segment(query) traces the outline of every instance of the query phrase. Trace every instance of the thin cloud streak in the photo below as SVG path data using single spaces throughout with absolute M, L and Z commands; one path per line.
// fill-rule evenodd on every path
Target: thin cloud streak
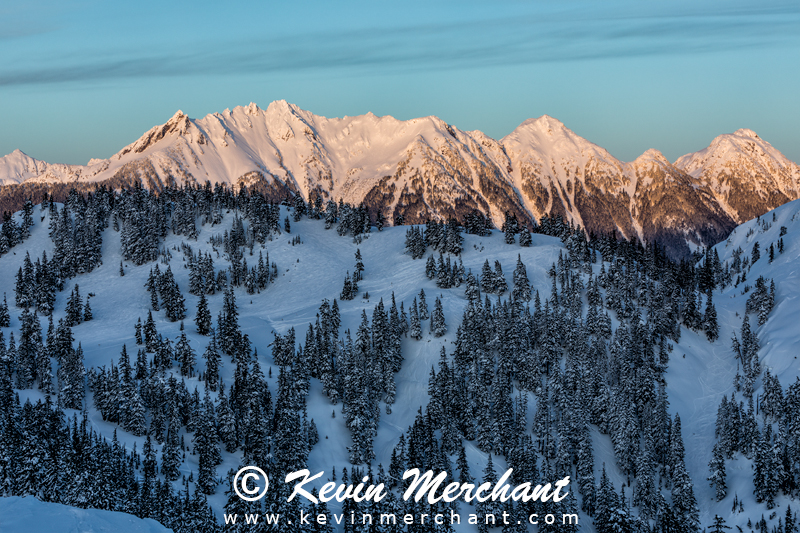
M 96 58 L 92 61 L 75 61 L 65 56 L 54 64 L 0 72 L 0 86 L 40 85 L 72 82 L 205 75 L 238 75 L 309 71 L 316 69 L 355 69 L 408 72 L 571 61 L 721 52 L 781 45 L 797 46 L 800 33 L 800 9 L 781 6 L 779 16 L 774 5 L 761 9 L 747 9 L 734 15 L 701 15 L 676 13 L 668 17 L 549 17 L 523 17 L 438 25 L 430 24 L 403 28 L 319 33 L 298 36 L 233 42 L 221 47 L 215 44 L 211 53 L 202 52 L 203 46 L 194 43 L 190 52 L 131 54 L 119 53 L 117 57 Z
M 6 25 L 4 26 L 0 25 L 0 41 L 9 40 L 33 36 L 40 35 L 52 32 L 56 30 L 56 27 L 43 27 L 40 25 L 36 27 L 30 27 Z

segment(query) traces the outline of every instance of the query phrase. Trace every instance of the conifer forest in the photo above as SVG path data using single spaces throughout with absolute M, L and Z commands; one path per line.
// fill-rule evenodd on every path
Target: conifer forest
M 3 216 L 0 250 L 0 496 L 33 498 L 76 508 L 115 511 L 153 520 L 176 533 L 307 531 L 357 533 L 523 532 L 674 533 L 722 532 L 799 533 L 800 522 L 800 367 L 798 361 L 800 203 L 794 201 L 736 228 L 728 239 L 677 262 L 658 246 L 585 231 L 556 215 L 523 222 L 510 212 L 499 229 L 477 209 L 464 217 L 408 226 L 362 204 L 288 194 L 279 204 L 258 191 L 207 185 L 176 188 L 72 191 L 62 203 L 49 198 Z M 428 501 L 402 497 L 411 482 L 402 475 L 410 469 L 448 473 L 448 482 L 494 485 L 509 468 L 508 485 L 547 484 L 568 477 L 567 496 L 559 501 Z M 309 485 L 317 495 L 324 483 L 384 485 L 386 496 L 379 501 L 350 499 L 312 502 L 291 496 L 288 473 L 306 470 L 324 475 Z M 234 472 L 253 465 L 267 473 L 271 486 L 262 500 L 248 501 L 236 495 Z M 330 517 L 323 523 L 245 523 L 245 515 L 300 516 L 301 512 Z M 380 523 L 381 514 L 417 516 L 460 513 L 461 522 Z M 534 515 L 559 517 L 553 524 L 528 521 Z

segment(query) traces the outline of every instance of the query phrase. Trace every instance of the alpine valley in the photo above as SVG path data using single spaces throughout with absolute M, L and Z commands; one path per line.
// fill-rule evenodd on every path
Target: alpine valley
M 253 105 L 194 121 L 179 113 L 109 159 L 78 166 L 47 164 L 16 152 L 2 159 L 4 215 L 0 232 L 0 532 L 139 531 L 186 533 L 577 533 L 798 533 L 800 486 L 800 206 L 797 167 L 748 129 L 716 138 L 709 148 L 670 163 L 652 149 L 631 163 L 622 163 L 548 116 L 526 122 L 499 142 L 430 117 L 403 122 L 388 117 L 320 118 L 281 101 L 262 110 Z M 403 498 L 415 470 L 441 476 L 438 495 L 471 494 L 463 498 Z M 558 492 L 560 497 L 492 501 L 477 494 L 526 494 Z M 293 484 L 304 472 L 303 487 L 313 498 L 291 498 Z M 385 499 L 365 498 L 377 486 Z
M 726 237 L 735 226 L 800 196 L 800 168 L 747 128 L 715 138 L 709 147 L 670 163 L 659 151 L 650 149 L 632 162 L 621 162 L 602 148 L 577 135 L 549 115 L 526 121 L 503 139 L 495 140 L 479 131 L 463 131 L 433 116 L 404 121 L 388 116 L 367 115 L 330 119 L 310 113 L 284 101 L 274 101 L 264 110 L 253 104 L 192 120 L 181 111 L 108 159 L 94 159 L 84 166 L 44 163 L 17 151 L 0 159 L 0 209 L 18 210 L 26 198 L 40 199 L 46 191 L 62 201 L 71 187 L 85 192 L 102 183 L 111 188 L 138 184 L 158 190 L 167 185 L 216 183 L 257 188 L 275 200 L 297 192 L 307 201 L 317 196 L 357 205 L 363 202 L 374 216 L 379 210 L 391 223 L 400 217 L 406 224 L 463 217 L 477 209 L 501 226 L 507 212 L 529 224 L 545 215 L 557 216 L 600 235 L 615 231 L 624 238 L 662 244 L 673 258 L 688 257 L 690 250 L 713 245 Z

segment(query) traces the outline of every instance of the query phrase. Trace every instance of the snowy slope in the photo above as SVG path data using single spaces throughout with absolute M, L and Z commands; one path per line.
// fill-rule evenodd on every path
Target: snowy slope
M 430 306 L 437 295 L 442 298 L 448 329 L 446 336 L 435 339 L 424 320 L 422 341 L 402 339 L 405 362 L 397 377 L 397 401 L 390 416 L 382 413 L 375 448 L 378 462 L 386 466 L 398 437 L 413 421 L 419 408 L 426 405 L 429 369 L 437 363 L 441 346 L 450 351 L 465 303 L 464 288 L 442 290 L 424 275 L 424 261 L 415 261 L 403 252 L 405 233 L 402 227 L 372 233 L 360 245 L 325 229 L 320 221 L 303 220 L 292 225 L 292 233 L 268 242 L 264 250 L 278 266 L 279 277 L 265 292 L 251 296 L 237 289 L 241 330 L 251 338 L 265 375 L 273 365 L 268 344 L 273 340 L 272 330 L 283 334 L 292 326 L 301 341 L 323 298 L 338 298 L 346 270 L 353 270 L 355 250 L 361 249 L 366 269 L 359 290 L 369 292 L 370 300 L 340 301 L 343 329 L 356 330 L 363 309 L 370 313 L 380 298 L 389 303 L 392 291 L 407 310 L 420 287 L 424 288 Z M 750 463 L 742 458 L 729 463 L 729 496 L 719 504 L 712 500 L 713 493 L 705 481 L 714 437 L 716 411 L 723 394 L 730 394 L 736 366 L 730 346 L 731 333 L 739 330 L 746 299 L 741 286 L 714 294 L 720 326 L 720 339 L 714 343 L 685 328 L 671 356 L 667 376 L 671 413 L 681 413 L 689 469 L 701 509 L 701 524 L 708 524 L 715 514 L 724 515 L 730 524 L 743 523 L 767 510 L 753 501 Z M 768 322 L 757 330 L 762 346 L 762 360 L 786 387 L 800 372 L 795 348 L 800 342 L 798 297 L 800 242 L 800 201 L 790 202 L 768 215 L 740 226 L 717 249 L 723 263 L 740 245 L 748 255 L 756 239 L 761 243 L 762 257 L 747 275 L 753 281 L 760 275 L 776 279 L 778 303 Z M 138 267 L 125 263 L 125 277 L 119 277 L 120 251 L 119 234 L 108 228 L 103 237 L 103 264 L 92 272 L 74 277 L 84 295 L 92 291 L 93 320 L 73 328 L 76 344 L 81 341 L 87 367 L 116 364 L 122 344 L 134 348 L 134 324 L 138 317 L 145 319 L 151 303 L 143 287 L 152 263 Z M 534 234 L 532 248 L 506 245 L 498 231 L 487 237 L 465 235 L 463 259 L 466 268 L 478 273 L 485 259 L 501 261 L 508 280 L 519 253 L 534 288 L 547 295 L 551 282 L 546 272 L 564 249 L 558 239 Z M 307 414 L 317 423 L 321 441 L 312 451 L 308 467 L 314 472 L 348 465 L 349 432 L 345 428 L 340 404 L 333 407 L 323 395 L 318 381 L 313 379 Z M 52 257 L 52 244 L 48 235 L 48 214 L 36 207 L 31 237 L 0 259 L 0 287 L 13 306 L 14 276 L 28 250 L 35 259 L 45 251 Z M 164 244 L 172 253 L 171 266 L 187 304 L 186 331 L 196 352 L 201 355 L 209 339 L 196 334 L 192 323 L 198 298 L 187 293 L 188 277 L 178 245 L 186 238 L 169 234 Z M 625 479 L 610 466 L 616 462 L 609 437 L 597 434 L 594 443 L 596 469 L 605 462 L 616 487 Z M 228 213 L 220 226 L 199 226 L 199 238 L 188 243 L 197 251 L 213 252 L 207 239 L 230 229 L 233 217 Z M 764 251 L 779 238 L 780 226 L 786 226 L 785 251 L 770 264 Z M 179 335 L 179 323 L 167 322 L 163 312 L 155 313 L 159 333 L 174 339 Z M 110 439 L 116 425 L 105 422 L 92 406 L 88 416 L 94 428 Z M 468 458 L 473 473 L 481 471 L 487 456 L 467 442 Z M 239 455 L 222 452 L 223 462 L 216 471 L 224 479 L 229 469 L 238 467 Z M 63 317 L 69 290 L 58 293 L 53 320 Z M 745 514 L 729 514 L 734 493 L 745 500 Z M 120 441 L 141 450 L 144 440 L 119 431 Z M 222 293 L 208 297 L 212 317 L 222 308 Z M 197 457 L 189 454 L 180 471 L 185 474 L 197 469 Z M 229 384 L 233 377 L 233 366 L 225 356 L 221 376 Z M 218 511 L 224 502 L 223 486 L 209 499 Z M 656 152 L 639 164 L 664 165 Z M 20 391 L 22 400 L 40 398 L 39 391 Z M 11 329 L 19 330 L 18 310 L 12 307 Z M 276 391 L 277 368 L 273 368 L 270 390 Z M 204 387 L 195 377 L 189 381 L 189 389 Z M 300 235 L 303 244 L 291 246 L 290 238 Z M 226 266 L 225 260 L 214 257 L 217 268 Z
M 0 498 L 0 531 L 5 533 L 167 533 L 171 531 L 152 519 L 142 519 L 126 513 L 92 509 L 80 509 L 60 504 L 42 502 L 33 497 L 15 497 Z
M 423 340 L 403 339 L 402 353 L 406 360 L 397 376 L 397 400 L 390 415 L 381 412 L 379 433 L 375 440 L 376 462 L 388 467 L 393 446 L 413 422 L 419 408 L 427 406 L 429 371 L 437 364 L 442 346 L 450 352 L 466 301 L 463 288 L 441 289 L 425 276 L 425 263 L 404 254 L 405 228 L 390 228 L 373 233 L 358 246 L 349 237 L 338 237 L 333 229 L 326 231 L 321 221 L 302 220 L 292 224 L 292 233 L 267 243 L 265 250 L 278 267 L 279 278 L 259 295 L 248 295 L 242 290 L 236 290 L 240 329 L 249 336 L 265 375 L 272 370 L 269 389 L 276 395 L 278 368 L 274 365 L 269 345 L 274 339 L 272 332 L 285 333 L 293 326 L 301 343 L 309 324 L 315 320 L 322 298 L 339 298 L 345 273 L 353 270 L 355 250 L 360 248 L 365 266 L 364 279 L 358 283 L 360 291 L 369 293 L 370 300 L 339 301 L 343 330 L 357 331 L 363 309 L 370 316 L 380 298 L 390 306 L 392 291 L 408 312 L 413 298 L 424 288 L 431 310 L 436 296 L 441 296 L 448 329 L 446 336 L 435 338 L 430 331 L 428 320 L 422 322 Z M 138 267 L 125 262 L 125 277 L 119 277 L 120 249 L 119 234 L 108 228 L 103 237 L 103 264 L 90 273 L 79 275 L 69 283 L 79 283 L 81 294 L 95 293 L 91 303 L 94 319 L 73 327 L 75 343 L 82 343 L 86 368 L 117 364 L 122 344 L 135 353 L 134 325 L 138 317 L 146 318 L 151 302 L 144 288 L 152 262 Z M 466 269 L 478 274 L 485 259 L 501 261 L 509 283 L 518 253 L 524 262 L 533 288 L 548 292 L 550 284 L 547 271 L 564 250 L 559 239 L 534 234 L 531 248 L 506 245 L 499 231 L 488 237 L 465 235 L 463 261 Z M 347 448 L 352 441 L 345 425 L 341 403 L 335 406 L 322 394 L 320 382 L 312 379 L 307 415 L 316 422 L 321 442 L 311 450 L 309 469 L 313 472 L 350 467 Z M 52 257 L 52 247 L 47 228 L 49 216 L 36 207 L 31 237 L 0 258 L 0 272 L 17 272 L 29 250 L 32 257 L 41 257 L 43 249 Z M 171 267 L 187 303 L 186 331 L 200 362 L 209 338 L 197 335 L 193 323 L 198 297 L 188 294 L 188 270 L 183 267 L 183 254 L 176 248 L 186 238 L 169 234 L 164 246 L 172 251 Z M 136 443 L 140 451 L 145 441 L 119 430 L 119 426 L 105 421 L 90 403 L 88 411 L 91 425 L 109 440 L 116 428 L 119 440 L 130 448 Z M 208 238 L 230 229 L 233 217 L 230 213 L 218 227 L 201 226 L 197 242 L 188 241 L 195 251 L 213 252 Z M 181 323 L 167 321 L 163 311 L 154 314 L 159 334 L 176 340 Z M 238 469 L 240 455 L 222 451 L 223 463 L 217 467 L 217 475 L 226 480 L 228 469 Z M 488 456 L 466 442 L 472 472 L 481 472 Z M 64 317 L 69 290 L 58 293 L 53 316 L 55 322 Z M 14 276 L 0 276 L 0 293 L 5 293 L 13 307 Z M 234 364 L 224 355 L 221 378 L 229 384 L 233 381 Z M 208 500 L 219 513 L 225 501 L 224 485 Z M 222 308 L 222 293 L 207 297 L 212 317 Z M 197 456 L 188 454 L 180 473 L 197 472 Z M 39 390 L 22 390 L 20 400 L 42 398 Z M 11 329 L 19 330 L 18 309 L 11 307 Z M 203 383 L 196 378 L 187 379 L 190 392 L 196 386 L 203 393 Z M 215 268 L 224 268 L 228 263 L 215 255 Z M 293 247 L 289 240 L 298 234 L 304 243 Z M 341 504 L 330 502 L 331 512 L 339 512 Z
M 740 454 L 732 461 L 727 461 L 729 494 L 722 502 L 715 502 L 713 489 L 704 480 L 709 474 L 708 466 L 713 445 L 717 409 L 723 395 L 731 396 L 737 365 L 731 346 L 731 339 L 735 331 L 739 337 L 748 293 L 743 294 L 744 284 L 735 287 L 731 286 L 714 296 L 720 328 L 720 339 L 714 343 L 708 343 L 704 336 L 685 330 L 671 357 L 668 373 L 668 385 L 671 408 L 681 414 L 686 449 L 693 452 L 687 454 L 687 466 L 695 483 L 695 490 L 701 510 L 701 523 L 710 524 L 715 514 L 724 517 L 730 526 L 738 525 L 744 528 L 747 520 L 771 515 L 764 504 L 757 504 L 754 500 L 751 462 Z M 780 380 L 784 390 L 800 376 L 800 361 L 797 350 L 800 340 L 800 308 L 798 304 L 800 281 L 800 201 L 792 201 L 761 217 L 748 221 L 735 229 L 728 239 L 715 247 L 723 263 L 732 261 L 733 251 L 740 247 L 748 257 L 755 242 L 759 242 L 762 250 L 768 249 L 771 242 L 777 246 L 781 226 L 788 228 L 784 238 L 785 252 L 770 263 L 765 252 L 746 275 L 751 285 L 760 276 L 774 279 L 776 286 L 776 305 L 766 323 L 759 327 L 752 316 L 751 321 L 761 345 L 759 355 L 762 365 Z M 731 513 L 734 494 L 744 501 L 744 513 Z M 783 498 L 777 501 L 778 516 L 782 516 L 788 502 L 796 512 L 798 505 Z M 760 379 L 756 385 L 756 394 L 763 392 Z

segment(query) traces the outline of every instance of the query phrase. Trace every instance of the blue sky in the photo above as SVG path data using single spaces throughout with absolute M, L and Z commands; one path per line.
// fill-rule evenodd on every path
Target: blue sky
M 323 2 L 319 1 L 202 3 L 181 1 L 106 2 L 91 0 L 0 2 L 0 156 L 17 148 L 48 162 L 85 163 L 92 157 L 108 157 L 181 109 L 194 118 L 253 101 L 265 108 L 271 100 L 285 99 L 322 116 L 388 114 L 404 119 L 434 114 L 464 130 L 479 129 L 498 139 L 526 119 L 547 113 L 623 160 L 631 160 L 649 148 L 658 148 L 670 159 L 705 147 L 716 135 L 747 126 L 792 159 L 800 162 L 800 4 L 796 0 L 673 2 L 596 0 L 492 1 Z

